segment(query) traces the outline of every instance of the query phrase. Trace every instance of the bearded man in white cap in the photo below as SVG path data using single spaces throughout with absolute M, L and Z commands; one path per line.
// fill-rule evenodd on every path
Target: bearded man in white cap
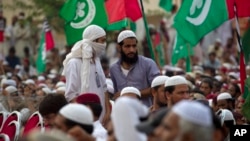
M 187 80 L 184 77 L 176 75 L 169 78 L 165 83 L 165 95 L 167 99 L 168 103 L 168 107 L 170 107 L 174 105 L 180 101 L 189 98 L 190 91 Z
M 161 125 L 156 128 L 154 132 L 155 132 L 156 136 L 160 137 L 160 141 L 211 141 L 213 137 L 213 126 L 212 113 L 209 107 L 196 101 L 183 100 L 178 103 L 171 108 L 170 112 L 166 115 L 162 121 Z
M 75 100 L 75 98 L 81 94 L 86 93 L 95 93 L 99 96 L 103 110 L 100 119 L 104 124 L 108 118 L 110 114 L 109 103 L 109 97 L 108 99 L 106 80 L 100 61 L 100 57 L 105 50 L 106 46 L 106 32 L 100 27 L 96 25 L 90 25 L 84 30 L 83 35 L 83 39 L 77 42 L 73 47 L 70 52 L 66 57 L 63 63 L 64 67 L 63 75 L 65 75 L 66 81 L 66 87 L 65 96 L 67 100 L 71 102 Z
M 160 75 L 160 72 L 156 64 L 152 59 L 148 58 L 138 55 L 137 42 L 138 42 L 136 36 L 134 32 L 130 30 L 123 30 L 118 36 L 117 43 L 118 41 L 118 48 L 120 52 L 121 56 L 119 60 L 111 66 L 110 71 L 111 78 L 114 84 L 114 89 L 115 97 L 119 96 L 121 91 L 124 87 L 131 86 L 132 86 L 140 90 L 142 102 L 149 107 L 153 104 L 152 103 L 151 88 L 150 87 L 151 83 L 156 76 Z
M 168 79 L 169 78 L 168 76 L 160 75 L 161 76 L 157 76 L 152 82 L 151 87 L 151 92 L 154 98 L 153 100 L 153 104 L 150 108 L 151 113 L 152 112 L 156 111 L 162 107 L 166 107 L 167 105 L 167 99 L 164 92 L 164 87 L 165 83 Z
M 220 109 L 227 109 L 231 111 L 233 111 L 234 107 L 234 102 L 232 98 L 231 94 L 230 94 L 226 92 L 222 92 L 224 93 L 220 93 L 217 97 L 217 107 Z

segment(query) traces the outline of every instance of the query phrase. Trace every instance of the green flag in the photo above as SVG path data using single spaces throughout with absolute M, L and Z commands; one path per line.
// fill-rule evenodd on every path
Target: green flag
M 183 59 L 187 60 L 186 65 L 188 66 L 191 65 L 187 63 L 190 63 L 189 57 L 192 55 L 193 55 L 193 49 L 190 45 L 186 43 L 184 39 L 178 34 L 180 33 L 177 33 L 174 44 L 172 56 L 171 62 L 172 60 L 172 65 L 173 65 L 177 64 L 178 60 Z M 188 71 L 190 71 L 189 69 Z
M 93 24 L 98 25 L 104 28 L 106 27 L 108 22 L 104 4 L 104 0 L 70 0 L 66 1 L 62 8 L 60 12 L 60 16 L 65 20 L 65 27 L 64 27 L 66 35 L 67 43 L 68 45 L 72 45 L 76 42 L 82 39 L 82 33 L 83 31 L 88 25 Z
M 227 20 L 232 17 L 229 12 L 228 14 L 227 0 L 184 0 L 182 5 L 180 9 L 175 17 L 174 22 L 174 26 L 180 35 L 189 43 L 193 46 L 194 46 L 199 42 L 202 37 L 211 31 L 219 26 Z
M 46 53 L 45 34 L 46 33 L 42 32 L 40 41 L 39 45 L 38 54 L 36 62 L 36 65 L 37 71 L 39 74 L 44 72 L 46 67 Z
M 173 5 L 172 0 L 160 0 L 159 3 L 159 7 L 160 7 L 166 11 L 169 12 L 172 10 Z
M 250 59 L 250 39 L 249 41 L 250 37 L 250 28 L 249 28 L 244 35 L 242 39 L 242 44 L 245 60 L 245 61 L 247 65 Z
M 243 97 L 245 100 L 245 101 L 242 107 L 242 113 L 244 116 L 245 117 L 249 120 L 250 120 L 250 109 L 249 111 L 250 107 L 250 97 L 249 92 L 250 88 L 249 90 L 250 86 L 250 77 L 248 77 L 245 81 L 245 85 Z

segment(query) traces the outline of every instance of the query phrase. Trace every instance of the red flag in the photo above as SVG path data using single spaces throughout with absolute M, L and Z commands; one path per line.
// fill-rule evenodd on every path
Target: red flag
M 106 8 L 108 16 L 108 19 L 109 23 L 112 23 L 120 21 L 126 18 L 130 18 L 134 23 L 137 20 L 142 17 L 142 15 L 141 10 L 139 5 L 138 0 L 107 0 L 105 3 Z
M 44 24 L 45 37 L 46 51 L 52 50 L 50 49 L 54 48 L 54 42 L 50 27 L 49 26 L 47 19 L 46 21 L 45 19 Z
M 249 0 L 235 0 L 235 2 L 237 10 L 238 17 L 250 17 L 250 4 Z
M 244 93 L 245 82 L 246 78 L 246 71 L 245 67 L 244 54 L 242 50 L 240 53 L 240 82 L 242 90 L 242 93 Z

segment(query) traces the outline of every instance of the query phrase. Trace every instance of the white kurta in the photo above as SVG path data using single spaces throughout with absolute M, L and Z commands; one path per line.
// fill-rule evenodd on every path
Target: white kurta
M 67 64 L 67 66 L 65 70 L 66 86 L 65 96 L 68 101 L 70 101 L 75 98 L 81 94 L 82 94 L 81 89 L 81 67 L 82 63 L 81 59 L 76 58 L 72 58 Z M 89 83 L 89 88 L 88 92 L 90 93 L 94 93 L 98 95 L 100 99 L 103 110 L 101 115 L 99 119 L 101 120 L 103 118 L 105 111 L 105 91 L 107 90 L 106 79 L 104 74 L 102 70 L 102 68 L 96 68 L 96 66 L 95 64 L 91 64 L 90 67 L 90 74 L 89 79 L 90 79 Z M 98 74 L 100 82 L 100 87 L 97 86 L 96 77 L 96 73 Z
M 92 134 L 92 137 L 93 135 L 96 139 L 96 141 L 106 141 L 107 137 L 107 130 L 104 128 L 99 120 L 98 120 L 94 122 L 94 130 Z

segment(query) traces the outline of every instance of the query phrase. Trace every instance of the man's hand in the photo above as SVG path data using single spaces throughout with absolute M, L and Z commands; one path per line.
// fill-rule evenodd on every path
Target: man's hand
M 113 99 L 115 100 L 120 96 L 120 92 L 116 92 L 118 93 L 115 93 Z

